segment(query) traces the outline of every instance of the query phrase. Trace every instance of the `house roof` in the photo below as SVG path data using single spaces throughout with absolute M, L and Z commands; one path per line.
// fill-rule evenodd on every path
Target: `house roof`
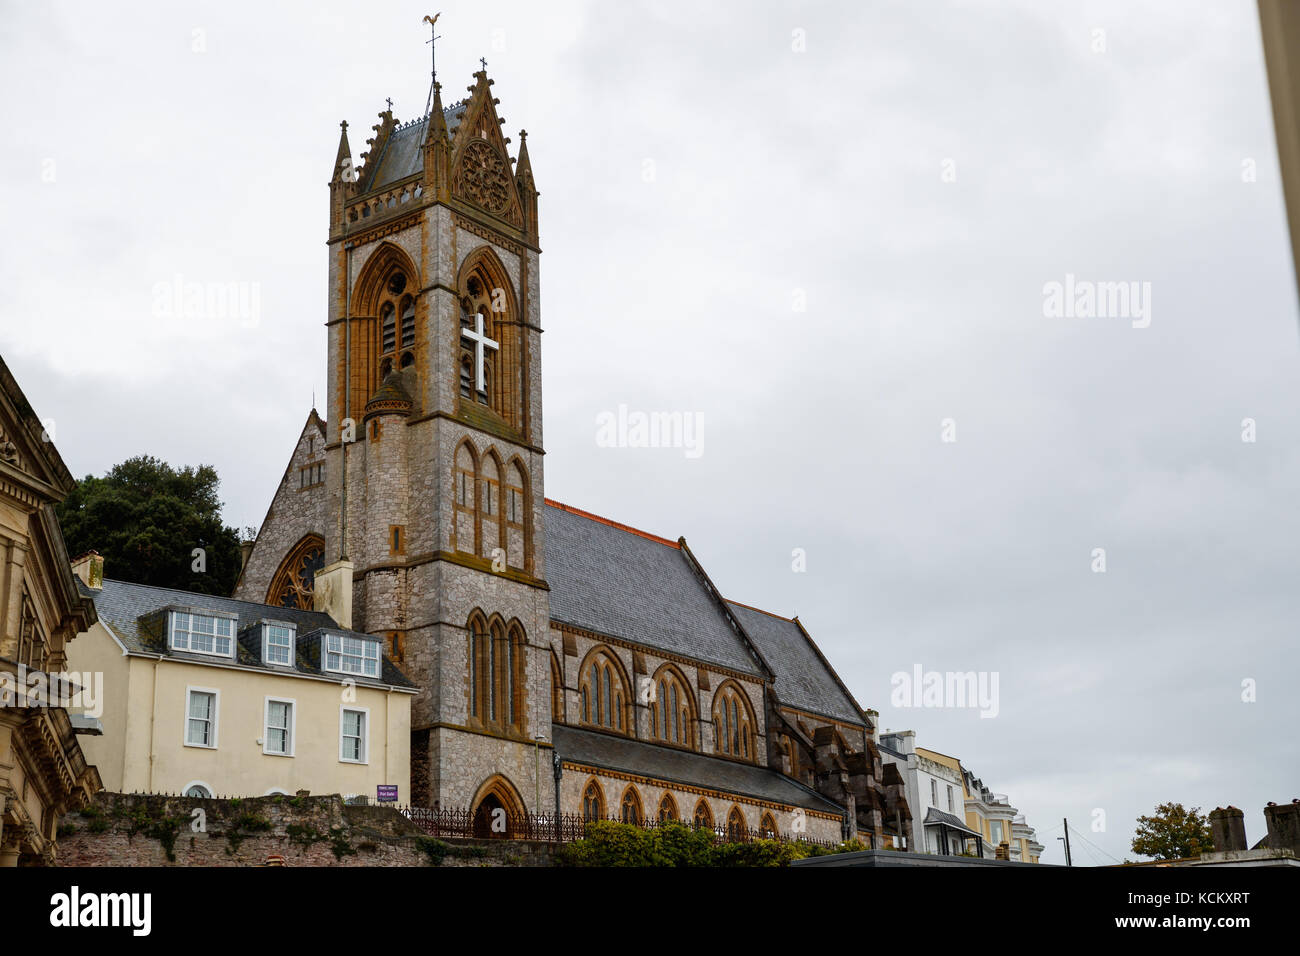
M 680 544 L 549 500 L 546 509 L 545 559 L 552 620 L 754 676 L 766 676 L 763 667 L 729 619 L 724 603 L 709 589 Z
M 923 826 L 942 825 L 976 836 L 980 835 L 966 825 L 964 821 L 953 815 L 930 806 L 923 822 Z
M 88 588 L 77 579 L 82 594 L 93 599 L 100 618 L 131 654 L 167 657 L 202 664 L 227 663 L 220 658 L 171 649 L 166 638 L 165 627 L 149 617 L 164 608 L 175 607 L 237 615 L 237 634 L 265 620 L 292 623 L 296 629 L 296 660 L 292 669 L 265 664 L 251 643 L 243 639 L 236 641 L 235 664 L 279 674 L 302 674 L 335 680 L 352 679 L 359 685 L 416 688 L 386 656 L 382 655 L 381 677 L 377 679 L 353 674 L 343 675 L 323 671 L 320 666 L 318 641 L 311 641 L 312 634 L 322 630 L 374 641 L 376 636 L 342 629 L 328 614 L 237 600 L 229 598 L 105 579 L 101 592 Z
M 861 711 L 829 664 L 797 621 L 728 600 L 729 605 L 753 643 L 757 645 L 763 656 L 775 672 L 774 688 L 780 701 L 788 706 L 863 726 Z
M 741 796 L 838 815 L 844 809 L 794 780 L 768 768 L 561 724 L 552 724 L 554 748 L 561 759 L 609 770 L 625 772 L 665 781 L 721 791 Z

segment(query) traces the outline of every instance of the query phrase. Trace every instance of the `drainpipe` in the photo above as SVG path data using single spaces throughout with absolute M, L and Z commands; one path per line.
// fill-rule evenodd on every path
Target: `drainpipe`
M 147 787 L 147 792 L 152 793 L 154 789 L 154 779 L 153 775 L 155 754 L 157 699 L 157 679 L 159 666 L 165 655 L 160 654 L 154 663 L 150 723 L 150 744 Z M 188 728 L 188 701 L 186 705 L 186 728 Z

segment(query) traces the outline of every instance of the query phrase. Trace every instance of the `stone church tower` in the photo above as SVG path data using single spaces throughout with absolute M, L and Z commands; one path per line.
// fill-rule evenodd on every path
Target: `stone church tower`
M 428 116 L 400 125 L 389 109 L 382 113 L 358 165 L 354 164 L 344 123 L 329 190 L 328 402 L 323 440 L 324 480 L 316 494 L 321 552 L 314 578 L 315 604 L 358 630 L 385 636 L 393 660 L 422 688 L 412 712 L 412 788 L 401 800 L 424 805 L 503 807 L 510 812 L 553 807 L 549 698 L 548 601 L 542 551 L 543 485 L 537 194 L 522 131 L 517 160 L 510 157 L 490 80 L 483 69 L 463 100 L 445 107 L 437 84 Z

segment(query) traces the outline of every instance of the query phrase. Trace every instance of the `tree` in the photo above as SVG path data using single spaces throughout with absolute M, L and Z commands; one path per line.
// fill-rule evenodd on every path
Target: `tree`
M 1188 810 L 1176 802 L 1158 805 L 1153 816 L 1138 817 L 1136 833 L 1131 844 L 1132 852 L 1160 860 L 1172 860 L 1199 856 L 1203 850 L 1212 847 L 1212 837 L 1208 818 L 1200 813 L 1199 806 Z
M 154 457 L 138 456 L 116 465 L 102 479 L 89 475 L 79 481 L 75 490 L 56 509 L 70 556 L 94 549 L 104 557 L 107 577 L 119 580 L 217 595 L 230 595 L 240 570 L 240 548 L 238 532 L 222 523 L 218 494 L 219 479 L 213 466 L 174 468 Z

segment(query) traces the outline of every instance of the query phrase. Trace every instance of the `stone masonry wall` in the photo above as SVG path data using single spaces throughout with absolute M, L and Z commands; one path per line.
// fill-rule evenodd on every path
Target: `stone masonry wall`
M 240 801 L 132 794 L 100 793 L 89 808 L 63 817 L 56 851 L 60 867 L 126 866 L 262 866 L 273 856 L 283 857 L 283 866 L 429 866 L 431 857 L 419 846 L 424 834 L 397 811 L 386 807 L 344 805 L 339 796 L 246 798 Z M 440 866 L 550 866 L 553 846 L 525 840 L 443 840 L 451 849 Z M 172 860 L 164 844 L 172 841 Z

